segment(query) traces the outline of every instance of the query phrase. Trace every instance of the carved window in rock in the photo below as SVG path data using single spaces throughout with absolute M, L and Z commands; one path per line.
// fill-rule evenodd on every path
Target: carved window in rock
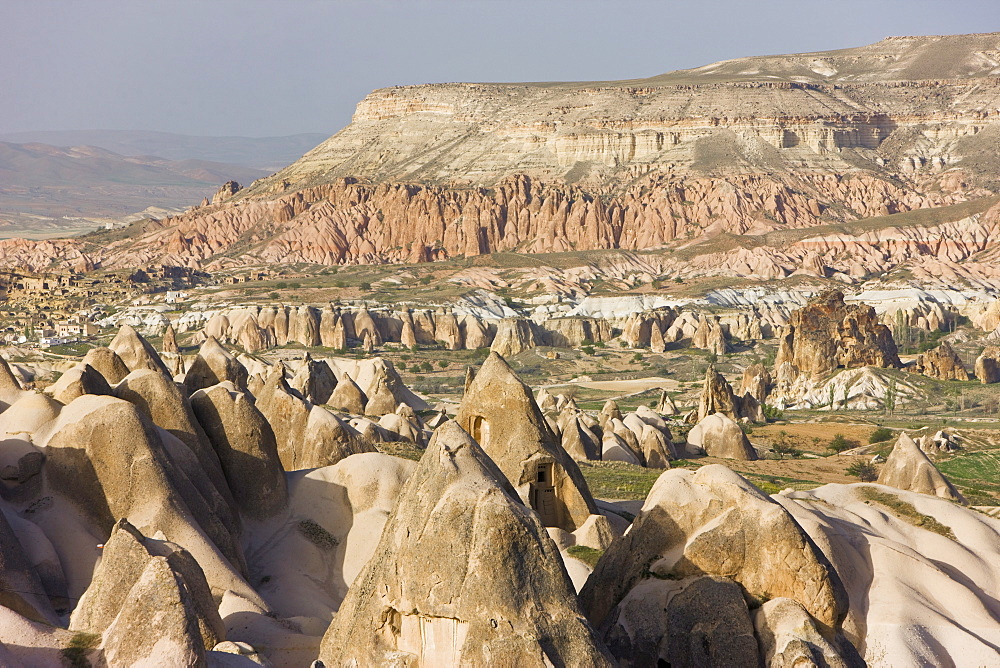
M 472 417 L 471 426 L 471 436 L 481 447 L 486 448 L 489 440 L 490 430 L 489 422 L 481 416 L 477 415 Z

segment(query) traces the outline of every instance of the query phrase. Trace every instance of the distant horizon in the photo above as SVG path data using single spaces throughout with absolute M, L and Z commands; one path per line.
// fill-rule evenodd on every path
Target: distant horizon
M 737 58 L 849 49 L 892 38 L 1000 32 L 1000 4 L 983 0 L 955 0 L 946 4 L 930 0 L 841 1 L 771 0 L 749 3 L 736 0 L 709 0 L 696 4 L 627 0 L 611 4 L 594 0 L 479 0 L 301 0 L 292 3 L 267 0 L 171 0 L 152 7 L 122 0 L 83 1 L 37 0 L 31 3 L 9 3 L 0 30 L 0 57 L 7 66 L 0 73 L 0 135 L 49 132 L 150 132 L 198 137 L 259 139 L 310 134 L 330 136 L 349 124 L 356 104 L 374 89 L 436 83 L 530 83 L 611 81 L 639 79 Z

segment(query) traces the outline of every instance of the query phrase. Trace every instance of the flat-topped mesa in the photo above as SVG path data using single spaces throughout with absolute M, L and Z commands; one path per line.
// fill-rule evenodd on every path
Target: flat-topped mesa
M 791 375 L 804 374 L 814 377 L 822 376 L 839 367 L 850 368 L 865 366 L 901 368 L 902 364 L 898 356 L 896 346 L 889 328 L 879 322 L 874 309 L 862 304 L 846 305 L 842 291 L 830 290 L 819 295 L 802 308 L 793 313 L 788 328 L 781 338 L 775 364 L 779 377 L 788 377 L 790 371 L 782 368 L 788 365 L 791 369 Z
M 252 187 L 281 190 L 287 182 L 310 184 L 314 175 L 357 176 L 374 180 L 490 184 L 515 170 L 540 178 L 592 184 L 611 182 L 611 175 L 690 166 L 714 158 L 695 145 L 728 130 L 771 149 L 791 150 L 818 165 L 827 166 L 841 150 L 874 150 L 893 132 L 927 122 L 939 126 L 929 135 L 941 139 L 940 129 L 962 137 L 971 124 L 986 124 L 996 91 L 998 69 L 985 53 L 1000 50 L 1000 33 L 982 35 L 894 38 L 864 47 L 827 52 L 741 58 L 639 80 L 518 84 L 466 83 L 399 86 L 376 90 L 359 103 L 350 125 L 292 166 Z M 934 89 L 936 101 L 914 93 L 914 87 Z M 390 128 L 394 131 L 392 148 L 377 139 Z

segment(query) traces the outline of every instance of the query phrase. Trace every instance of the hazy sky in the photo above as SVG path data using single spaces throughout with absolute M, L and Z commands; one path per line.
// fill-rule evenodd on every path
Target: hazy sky
M 32 130 L 139 129 L 195 134 L 265 136 L 312 132 L 332 133 L 349 122 L 355 103 L 374 88 L 392 85 L 452 81 L 602 80 L 643 77 L 735 57 L 843 48 L 871 43 L 889 35 L 940 34 L 1000 31 L 1000 0 L 697 0 L 691 1 L 437 0 L 148 0 L 0 0 L 0 133 Z

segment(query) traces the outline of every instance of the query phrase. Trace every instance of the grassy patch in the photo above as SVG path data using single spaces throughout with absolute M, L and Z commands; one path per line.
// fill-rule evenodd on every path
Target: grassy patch
M 656 480 L 663 471 L 662 469 L 650 469 L 621 462 L 608 462 L 595 461 L 591 462 L 579 462 L 579 466 L 594 497 L 604 499 L 627 500 L 642 500 L 646 498 Z
M 949 459 L 938 463 L 938 467 L 960 490 L 973 505 L 1000 505 L 1000 501 L 997 497 L 1000 493 L 1000 450 L 981 450 L 979 451 L 963 452 Z
M 399 442 L 384 442 L 376 443 L 375 445 L 379 452 L 415 461 L 419 461 L 425 451 L 408 441 L 401 441 Z
M 913 505 L 902 500 L 895 495 L 879 491 L 872 488 L 863 488 L 860 495 L 868 502 L 875 502 L 889 509 L 894 515 L 915 526 L 920 527 L 951 539 L 955 541 L 955 536 L 951 528 L 939 522 L 933 517 L 919 512 Z
M 327 550 L 332 550 L 339 544 L 339 540 L 320 525 L 311 519 L 303 519 L 298 524 L 298 530 L 311 542 L 322 549 Z
M 582 561 L 592 568 L 595 568 L 604 551 L 581 545 L 575 545 L 569 547 L 566 551 L 569 555 Z
M 97 648 L 100 644 L 101 640 L 101 636 L 97 634 L 78 632 L 73 635 L 66 647 L 61 650 L 61 654 L 68 664 L 74 668 L 90 668 L 91 664 L 87 656 L 90 650 Z

